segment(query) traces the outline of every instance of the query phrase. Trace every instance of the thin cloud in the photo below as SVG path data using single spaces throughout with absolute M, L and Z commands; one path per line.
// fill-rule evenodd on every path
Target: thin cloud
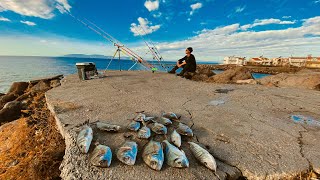
M 235 11 L 236 13 L 240 13 L 244 11 L 246 8 L 246 6 L 241 6 L 243 7 L 240 6 L 238 7 L 236 7 Z
M 192 15 L 196 12 L 195 11 L 203 7 L 203 4 L 201 3 L 197 3 L 193 4 L 190 6 L 192 10 L 190 11 L 190 15 Z
M 133 23 L 131 25 L 130 29 L 133 34 L 134 32 L 134 36 L 139 36 L 139 35 L 143 36 L 149 34 L 150 34 L 160 29 L 161 25 L 152 25 L 152 23 L 148 21 L 148 19 L 140 17 L 138 19 L 139 24 Z
M 290 16 L 284 16 L 281 18 L 286 19 L 288 19 L 292 17 Z M 319 0 L 319 1 L 320 1 L 320 0 Z
M 36 17 L 44 19 L 50 19 L 54 17 L 55 16 L 54 12 L 57 8 L 62 14 L 64 12 L 61 10 L 68 11 L 71 9 L 71 6 L 69 5 L 67 0 L 49 0 L 51 1 L 45 0 L 36 0 L 38 1 L 32 0 L 14 1 L 12 0 L 1 0 L 0 5 L 0 11 L 12 11 L 18 14 L 25 16 L 29 16 Z
M 7 18 L 0 16 L 0 21 L 10 22 L 11 20 Z
M 151 1 L 147 0 L 144 4 L 144 5 L 148 10 L 149 12 L 154 11 L 159 9 L 159 1 L 158 0 L 154 1 Z
M 316 4 L 320 3 L 320 0 L 315 0 L 314 3 Z
M 20 21 L 20 22 L 29 26 L 35 26 L 36 24 L 36 23 L 29 21 Z
M 295 21 L 283 21 L 279 19 L 276 19 L 273 18 L 269 19 L 260 19 L 262 20 L 256 19 L 253 24 L 249 24 L 241 26 L 241 29 L 244 30 L 250 29 L 257 26 L 262 26 L 272 24 L 280 24 L 284 25 L 284 24 L 288 25 L 290 24 L 294 24 L 297 22 Z

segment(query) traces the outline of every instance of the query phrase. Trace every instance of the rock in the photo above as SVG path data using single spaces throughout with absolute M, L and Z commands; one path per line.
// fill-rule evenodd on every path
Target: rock
M 10 93 L 14 93 L 16 95 L 20 95 L 24 94 L 24 91 L 28 88 L 29 84 L 30 83 L 24 82 L 14 82 L 11 86 L 8 92 L 8 94 Z
M 203 74 L 207 76 L 208 77 L 214 76 L 216 74 L 209 68 L 200 68 L 197 70 L 198 74 Z
M 51 89 L 50 82 L 46 81 L 39 81 L 38 83 L 31 87 L 32 88 L 28 91 L 31 92 L 41 92 L 46 91 L 50 89 Z
M 32 80 L 30 82 L 31 84 L 35 84 L 40 82 L 41 81 L 47 81 L 48 82 L 52 80 L 61 80 L 63 77 L 63 75 L 57 75 L 55 76 L 51 76 L 38 79 Z
M 60 80 L 61 79 L 53 79 L 55 80 L 51 80 L 50 83 L 50 87 L 53 88 L 57 87 L 61 85 Z
M 247 68 L 243 67 L 237 67 L 235 68 L 234 68 L 227 70 L 220 74 L 218 74 L 209 78 L 207 81 L 213 83 L 236 83 L 238 79 L 239 80 L 242 80 L 253 79 L 253 78 L 250 72 Z
M 206 81 L 210 78 L 206 75 L 204 74 L 198 74 L 194 75 L 191 79 L 191 80 L 196 81 Z
M 8 94 L 7 94 L 1 97 L 0 100 L 0 109 L 2 109 L 4 105 L 8 102 L 15 100 L 17 97 L 13 92 Z
M 257 84 L 257 81 L 253 79 L 248 79 L 246 80 L 237 80 L 236 83 L 239 84 Z
M 6 103 L 4 107 L 0 111 L 0 123 L 7 122 L 9 122 L 17 119 L 20 118 L 21 114 L 21 103 L 18 101 L 13 101 Z
M 0 93 L 0 97 L 4 96 L 6 94 Z
M 197 66 L 197 70 L 190 79 L 194 81 L 207 81 L 209 77 L 214 76 L 215 74 L 210 68 L 202 66 Z
M 295 74 L 291 74 L 283 73 L 276 75 L 266 77 L 259 80 L 257 82 L 263 85 L 272 85 L 278 87 L 294 87 L 298 88 L 307 89 L 320 90 L 320 73 L 318 72 L 309 71 L 305 70 L 306 71 L 300 71 L 299 73 Z

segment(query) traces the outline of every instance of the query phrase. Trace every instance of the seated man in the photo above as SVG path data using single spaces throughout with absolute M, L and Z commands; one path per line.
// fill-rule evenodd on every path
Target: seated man
M 180 76 L 184 77 L 189 73 L 195 72 L 196 70 L 196 62 L 195 58 L 193 54 L 191 54 L 193 50 L 192 47 L 189 47 L 185 50 L 186 56 L 181 59 L 177 61 L 177 65 L 170 71 L 168 72 L 174 74 L 178 68 L 179 69 L 181 66 L 183 69 L 180 74 L 177 75 Z

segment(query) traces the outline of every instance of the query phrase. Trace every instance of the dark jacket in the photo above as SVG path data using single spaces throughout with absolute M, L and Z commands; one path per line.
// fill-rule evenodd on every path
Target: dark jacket
M 186 56 L 179 60 L 178 59 L 179 63 L 182 63 L 184 61 L 186 62 L 186 66 L 185 64 L 183 71 L 186 72 L 195 72 L 196 70 L 196 60 L 193 54 L 189 54 L 191 55 L 188 57 Z

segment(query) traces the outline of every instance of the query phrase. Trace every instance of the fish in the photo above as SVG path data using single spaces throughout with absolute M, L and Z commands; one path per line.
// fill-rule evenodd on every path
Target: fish
M 154 121 L 155 119 L 155 117 L 145 117 L 144 120 L 144 122 Z
M 140 122 L 144 121 L 144 120 L 146 117 L 146 115 L 142 113 L 138 113 L 138 115 L 136 115 L 136 117 L 132 120 Z
M 163 117 L 167 118 L 171 120 L 178 120 L 181 118 L 179 117 L 174 113 L 172 112 L 168 112 L 166 113 L 162 113 L 162 117 Z
M 164 140 L 163 143 L 166 145 L 165 150 L 165 156 L 166 162 L 169 166 L 179 168 L 188 168 L 189 166 L 189 162 L 184 152 L 168 142 L 168 140 Z
M 193 137 L 193 133 L 192 129 L 188 126 L 182 123 L 179 123 L 178 128 L 176 130 L 179 134 L 191 137 Z
M 122 128 L 121 127 L 117 125 L 108 124 L 108 123 L 97 122 L 96 124 L 98 129 L 105 131 L 117 132 L 118 131 Z
M 136 142 L 132 141 L 127 141 L 118 149 L 117 154 L 117 158 L 123 163 L 129 165 L 133 165 L 135 164 L 138 148 L 138 146 Z
M 109 167 L 111 165 L 112 157 L 112 153 L 111 149 L 107 146 L 103 145 L 98 145 L 94 150 L 92 153 L 90 160 L 91 164 L 98 167 Z
M 206 150 L 197 144 L 192 142 L 187 142 L 189 143 L 192 154 L 206 167 L 211 170 L 215 172 L 216 172 L 217 168 L 216 162 L 213 156 Z
M 171 141 L 175 146 L 180 147 L 181 145 L 181 137 L 179 133 L 178 134 L 176 130 L 174 130 L 171 134 L 170 136 L 171 140 Z
M 140 124 L 139 122 L 135 121 L 132 120 L 128 125 L 127 128 L 130 130 L 134 131 L 138 131 L 139 130 L 141 125 Z
M 151 125 L 151 130 L 157 134 L 167 134 L 167 130 L 166 126 L 165 126 L 162 124 L 156 122 Z
M 138 138 L 143 139 L 147 139 L 151 136 L 151 132 L 150 128 L 144 125 L 138 132 Z
M 164 161 L 164 155 L 162 146 L 160 142 L 155 141 L 151 140 L 145 147 L 143 153 L 142 152 L 142 157 L 145 163 L 151 168 L 155 170 L 160 171 L 163 165 Z
M 79 133 L 77 137 L 77 142 L 76 140 L 77 145 L 79 148 L 80 152 L 85 154 L 88 153 L 93 137 L 93 131 L 91 127 L 87 125 L 84 126 L 84 127 Z
M 167 126 L 172 124 L 172 121 L 169 119 L 164 117 L 160 117 L 159 123 L 160 123 Z

